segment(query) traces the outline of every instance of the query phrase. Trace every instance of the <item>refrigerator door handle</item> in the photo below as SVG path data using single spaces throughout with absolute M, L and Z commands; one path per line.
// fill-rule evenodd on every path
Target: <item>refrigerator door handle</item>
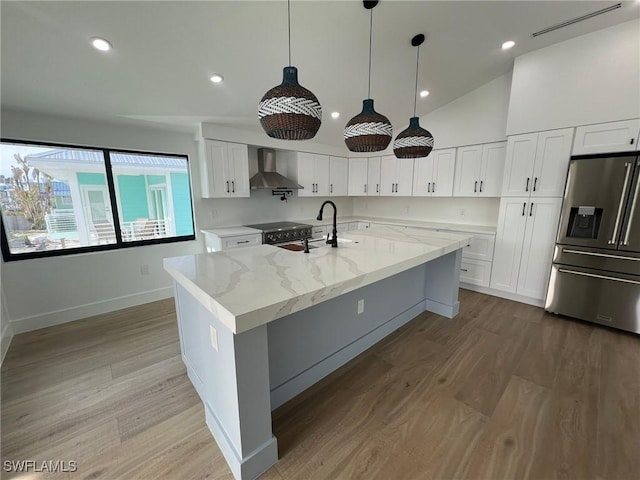
M 564 273 L 595 278 L 614 281 L 632 284 L 636 285 L 640 285 L 640 281 L 631 280 L 627 279 L 602 275 L 566 269 L 562 268 L 558 268 L 558 272 Z
M 614 227 L 611 238 L 608 243 L 612 245 L 617 243 L 617 234 L 624 206 L 624 201 L 627 191 L 632 164 L 628 162 L 625 165 L 625 177 L 620 199 Z
M 602 253 L 585 251 L 570 249 L 566 248 L 562 248 L 563 253 L 583 255 L 615 259 L 619 259 L 624 260 L 640 262 L 640 257 L 630 257 L 619 255 L 606 254 Z
M 624 246 L 629 246 L 629 241 L 630 233 L 632 229 L 632 223 L 634 216 L 637 204 L 638 197 L 640 189 L 640 178 L 638 178 L 636 182 L 633 198 L 627 224 L 626 226 L 626 230 L 622 244 Z

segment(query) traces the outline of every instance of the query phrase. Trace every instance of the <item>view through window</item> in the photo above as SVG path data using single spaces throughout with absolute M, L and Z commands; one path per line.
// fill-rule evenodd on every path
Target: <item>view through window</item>
M 6 259 L 29 258 L 76 251 L 109 249 L 133 244 L 160 243 L 194 238 L 193 216 L 187 156 L 123 152 L 99 149 L 37 145 L 3 141 L 0 145 L 0 203 L 4 228 L 3 235 L 3 252 Z

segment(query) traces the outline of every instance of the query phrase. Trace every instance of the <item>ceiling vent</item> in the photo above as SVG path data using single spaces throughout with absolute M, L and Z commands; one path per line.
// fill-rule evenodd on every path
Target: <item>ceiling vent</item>
M 543 29 L 532 34 L 531 33 L 531 37 L 536 37 L 550 32 L 594 17 L 617 9 L 621 7 L 623 3 L 618 3 L 605 8 L 604 8 L 582 16 L 559 23 Z

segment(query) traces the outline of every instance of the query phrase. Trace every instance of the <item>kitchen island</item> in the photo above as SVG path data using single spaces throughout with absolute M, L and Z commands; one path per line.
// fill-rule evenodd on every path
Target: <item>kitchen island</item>
M 306 254 L 265 245 L 227 251 L 164 259 L 165 270 L 173 277 L 181 348 L 188 375 L 204 404 L 206 421 L 236 479 L 254 479 L 277 462 L 277 443 L 271 428 L 271 411 L 353 358 L 425 310 L 452 318 L 458 311 L 458 288 L 461 250 L 468 242 L 468 236 L 388 226 L 342 234 L 338 249 L 323 245 Z

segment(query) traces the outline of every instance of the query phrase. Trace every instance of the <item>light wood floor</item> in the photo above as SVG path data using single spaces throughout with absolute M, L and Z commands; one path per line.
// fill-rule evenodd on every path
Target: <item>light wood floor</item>
M 461 290 L 461 313 L 453 321 L 427 312 L 275 412 L 273 429 L 278 441 L 280 462 L 261 478 L 278 480 L 299 479 L 588 479 L 619 480 L 640 478 L 640 337 L 550 315 L 535 307 Z M 168 300 L 16 336 L 2 367 L 2 460 L 77 460 L 79 472 L 52 476 L 75 479 L 233 479 L 205 424 L 203 408 L 187 377 L 180 356 L 173 301 Z M 52 477 L 40 474 L 24 477 L 30 480 Z

